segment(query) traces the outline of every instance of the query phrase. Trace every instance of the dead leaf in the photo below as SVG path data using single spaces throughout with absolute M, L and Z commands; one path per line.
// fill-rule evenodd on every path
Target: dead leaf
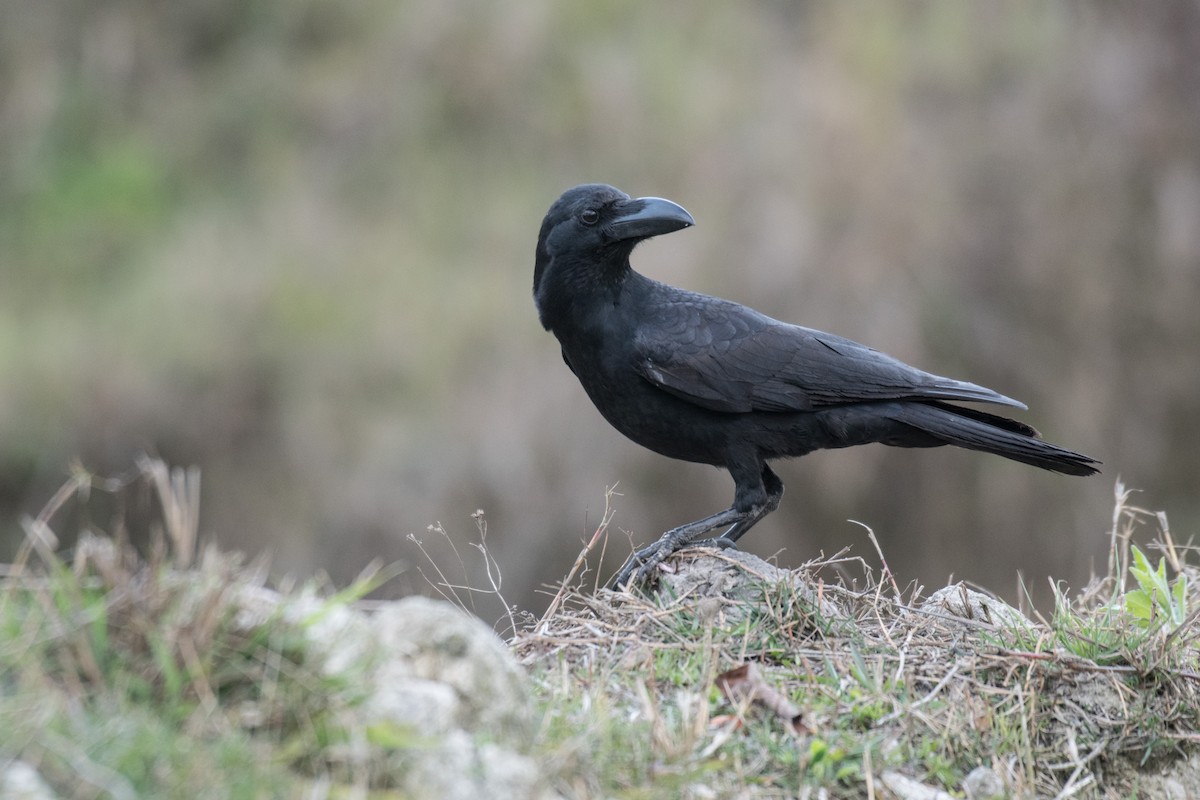
M 779 691 L 765 682 L 753 662 L 746 662 L 740 666 L 718 675 L 716 679 L 716 685 L 728 701 L 735 706 L 753 703 L 763 707 L 783 722 L 788 730 L 797 735 L 810 732 L 803 723 L 801 710 Z

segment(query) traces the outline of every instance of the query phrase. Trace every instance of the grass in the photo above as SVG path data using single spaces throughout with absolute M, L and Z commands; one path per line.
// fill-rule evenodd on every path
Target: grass
M 961 793 L 969 774 L 983 767 L 1010 797 L 1115 796 L 1154 789 L 1146 766 L 1182 763 L 1181 755 L 1194 752 L 1200 720 L 1195 571 L 1171 537 L 1164 518 L 1134 507 L 1119 485 L 1112 537 L 1112 571 L 1074 595 L 1057 586 L 1053 618 L 1000 623 L 964 618 L 951 601 L 930 602 L 914 587 L 905 594 L 861 560 L 838 555 L 787 574 L 737 554 L 681 558 L 655 595 L 614 594 L 596 585 L 558 589 L 550 615 L 515 638 L 515 650 L 533 674 L 545 719 L 542 738 L 547 751 L 570 754 L 550 761 L 560 791 L 571 797 L 683 797 L 871 796 L 899 774 L 941 791 Z M 764 707 L 733 702 L 716 689 L 719 674 L 752 663 L 767 691 L 793 700 L 801 712 L 798 725 Z M 1157 519 L 1162 562 L 1155 568 L 1131 541 L 1146 519 Z M 946 595 L 992 606 L 1002 603 L 962 588 Z M 1193 774 L 1183 785 L 1198 786 Z
M 130 477 L 101 482 L 79 470 L 36 519 L 26 520 L 27 544 L 5 572 L 0 595 L 0 762 L 17 757 L 30 764 L 64 797 L 297 797 L 315 784 L 355 785 L 369 769 L 347 745 L 363 732 L 348 728 L 359 695 L 351 679 L 326 674 L 304 631 L 331 609 L 355 600 L 376 586 L 373 572 L 345 591 L 318 599 L 298 621 L 275 608 L 254 619 L 246 617 L 266 578 L 265 566 L 195 544 L 198 473 L 168 469 L 160 461 L 145 460 Z M 160 504 L 155 544 L 142 556 L 126 542 L 84 533 L 68 562 L 55 553 L 51 521 L 62 506 L 96 492 L 152 491 Z M 312 585 L 289 596 L 319 593 Z
M 511 610 L 499 623 L 530 679 L 538 723 L 533 751 L 546 786 L 565 798 L 913 797 L 914 788 L 963 796 L 968 785 L 989 779 L 1003 797 L 1156 797 L 1167 779 L 1194 792 L 1200 785 L 1192 760 L 1200 740 L 1200 668 L 1197 636 L 1200 607 L 1193 553 L 1175 542 L 1164 517 L 1136 508 L 1118 485 L 1109 571 L 1076 593 L 1056 585 L 1054 612 L 1030 620 L 996 599 L 959 585 L 927 595 L 843 552 L 788 573 L 742 552 L 691 552 L 672 560 L 655 591 L 611 593 L 588 566 L 606 546 L 614 498 L 541 618 Z M 282 608 L 307 602 L 302 613 L 245 615 L 246 597 L 264 590 L 265 565 L 196 545 L 199 475 L 146 459 L 129 476 L 105 482 L 79 470 L 36 519 L 26 520 L 26 541 L 0 589 L 0 759 L 21 758 L 66 797 L 388 797 L 394 771 L 423 745 L 408 732 L 369 726 L 355 712 L 364 696 L 353 672 L 325 672 L 305 630 L 374 589 L 387 575 L 374 569 L 341 593 L 315 586 L 286 588 Z M 152 546 L 141 555 L 119 538 L 83 535 L 69 560 L 58 553 L 53 528 L 62 509 L 94 492 L 151 492 L 158 509 Z M 484 562 L 487 587 L 475 590 L 434 563 L 429 582 L 452 602 L 468 608 L 477 593 L 501 594 L 500 571 L 486 548 L 486 520 L 479 514 L 474 547 Z M 1150 523 L 1158 529 L 1148 551 L 1135 544 Z M 468 573 L 470 550 L 462 550 L 456 568 Z

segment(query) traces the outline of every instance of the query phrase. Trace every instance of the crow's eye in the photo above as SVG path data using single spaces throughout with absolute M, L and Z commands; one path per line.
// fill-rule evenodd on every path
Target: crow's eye
M 600 215 L 598 211 L 594 209 L 585 209 L 580 215 L 580 219 L 582 223 L 588 226 L 592 226 L 598 222 Z

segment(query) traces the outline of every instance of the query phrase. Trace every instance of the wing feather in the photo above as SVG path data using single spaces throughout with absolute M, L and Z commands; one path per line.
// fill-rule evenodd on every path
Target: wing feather
M 668 303 L 656 297 L 654 318 L 640 328 L 635 343 L 637 366 L 644 378 L 665 391 L 706 409 L 730 413 L 807 411 L 849 403 L 900 399 L 985 402 L 1024 408 L 1021 403 L 984 387 L 923 372 L 876 350 L 838 336 L 780 322 L 732 302 L 676 290 Z

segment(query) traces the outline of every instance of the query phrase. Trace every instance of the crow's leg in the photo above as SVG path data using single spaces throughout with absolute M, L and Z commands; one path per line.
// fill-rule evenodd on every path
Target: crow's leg
M 722 527 L 730 526 L 725 533 L 703 544 L 725 549 L 734 546 L 737 539 L 778 506 L 783 493 L 783 484 L 775 473 L 765 464 L 757 462 L 748 481 L 738 482 L 735 503 L 728 509 L 700 520 L 683 525 L 666 532 L 653 544 L 634 553 L 617 574 L 610 585 L 615 589 L 628 586 L 630 582 L 643 583 L 666 558 L 694 541 L 699 536 Z M 735 482 L 739 476 L 735 472 Z
M 682 525 L 666 532 L 655 542 L 649 546 L 635 552 L 616 575 L 610 585 L 615 589 L 627 587 L 631 580 L 635 583 L 643 583 L 663 560 L 689 544 L 696 538 L 710 531 L 729 525 L 736 526 L 749 516 L 748 512 L 739 511 L 734 506 L 723 511 L 700 520 Z
M 737 540 L 762 519 L 777 509 L 781 501 L 784 491 L 784 487 L 779 477 L 772 471 L 768 465 L 764 464 L 761 473 L 763 487 L 766 493 L 766 499 L 756 514 L 748 516 L 733 525 L 720 536 L 713 539 L 705 544 L 724 549 L 735 548 Z

